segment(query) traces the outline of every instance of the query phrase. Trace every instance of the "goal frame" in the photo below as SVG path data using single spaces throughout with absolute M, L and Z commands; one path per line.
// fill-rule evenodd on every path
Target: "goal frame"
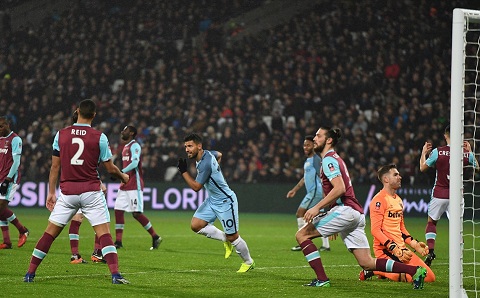
M 467 18 L 476 19 L 475 22 L 480 22 L 480 11 L 458 8 L 453 9 L 452 30 L 451 90 L 450 141 L 450 187 L 449 194 L 450 198 L 463 198 L 463 151 L 464 129 L 464 116 L 465 74 L 466 40 L 465 35 L 467 31 Z M 450 215 L 449 222 L 449 297 L 468 297 L 463 285 L 463 211 L 462 200 L 450 200 L 450 204 L 449 211 Z

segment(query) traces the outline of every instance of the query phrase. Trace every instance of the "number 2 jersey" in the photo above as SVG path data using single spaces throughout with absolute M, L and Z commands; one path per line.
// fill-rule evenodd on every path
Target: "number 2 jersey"
M 76 195 L 91 191 L 99 191 L 101 183 L 98 172 L 98 166 L 99 162 L 104 162 L 111 159 L 112 155 L 106 135 L 87 124 L 83 124 L 75 123 L 74 125 L 64 128 L 57 133 L 54 139 L 53 146 L 53 155 L 60 157 L 61 168 L 60 183 L 60 188 L 63 194 L 68 195 Z

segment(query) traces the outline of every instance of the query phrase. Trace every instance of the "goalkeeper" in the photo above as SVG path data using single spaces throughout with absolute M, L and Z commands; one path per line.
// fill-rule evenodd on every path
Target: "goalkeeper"
M 427 274 L 424 281 L 429 282 L 435 281 L 435 276 L 433 272 L 416 253 L 424 257 L 428 254 L 429 250 L 425 243 L 420 242 L 412 237 L 405 226 L 403 214 L 403 204 L 402 199 L 395 193 L 401 186 L 402 177 L 398 171 L 395 164 L 390 164 L 381 167 L 378 171 L 378 179 L 383 183 L 383 189 L 374 196 L 369 206 L 371 226 L 371 232 L 374 238 L 374 253 L 376 258 L 387 258 L 402 262 L 411 265 L 427 268 Z M 366 280 L 377 274 L 380 278 L 386 278 L 396 281 L 412 282 L 411 276 L 400 273 L 390 273 L 375 271 L 370 271 L 362 270 L 360 273 L 360 280 Z

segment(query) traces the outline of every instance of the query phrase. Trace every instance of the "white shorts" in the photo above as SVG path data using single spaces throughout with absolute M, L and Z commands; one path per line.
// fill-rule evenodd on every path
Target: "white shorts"
M 80 209 L 81 209 L 84 216 L 90 222 L 92 226 L 110 222 L 110 216 L 104 195 L 102 191 L 87 192 L 79 195 L 65 195 L 60 192 L 56 204 L 49 218 L 49 221 L 59 226 L 65 226 Z
M 368 240 L 365 231 L 365 215 L 348 206 L 335 206 L 324 215 L 320 215 L 314 218 L 312 222 L 321 235 L 325 237 L 338 233 L 342 239 L 345 245 L 349 250 L 357 248 L 370 248 Z
M 143 192 L 136 190 L 130 190 L 126 191 L 122 190 L 118 190 L 117 197 L 115 201 L 114 210 L 122 210 L 128 212 L 138 212 L 143 213 Z
M 18 184 L 14 183 L 10 183 L 8 189 L 7 187 L 7 192 L 5 196 L 4 196 L 0 194 L 0 200 L 5 200 L 9 202 L 13 199 L 13 197 L 17 190 L 19 186 Z
M 449 204 L 450 200 L 448 199 L 441 199 L 433 197 L 432 197 L 428 205 L 428 216 L 435 221 L 436 221 L 440 220 L 441 216 L 446 212 L 448 218 L 449 216 Z M 462 215 L 463 217 L 464 209 L 464 199 L 462 198 L 461 208 L 462 210 Z

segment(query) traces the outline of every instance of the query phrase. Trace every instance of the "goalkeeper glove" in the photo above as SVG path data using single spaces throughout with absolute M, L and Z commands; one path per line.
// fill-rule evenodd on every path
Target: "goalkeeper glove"
M 412 256 L 412 252 L 406 248 L 401 248 L 393 241 L 388 240 L 385 244 L 385 245 L 390 252 L 395 256 L 403 263 L 407 263 L 411 260 Z
M 411 241 L 409 245 L 416 251 L 418 251 L 422 256 L 426 256 L 429 252 L 429 248 L 427 246 L 424 242 L 417 242 L 419 241 L 415 239 Z
M 185 173 L 187 170 L 187 164 L 186 159 L 179 158 L 178 162 L 177 167 L 181 174 Z
M 11 181 L 12 180 L 6 179 L 0 184 L 0 195 L 1 195 L 5 196 L 7 192 L 8 187 Z

